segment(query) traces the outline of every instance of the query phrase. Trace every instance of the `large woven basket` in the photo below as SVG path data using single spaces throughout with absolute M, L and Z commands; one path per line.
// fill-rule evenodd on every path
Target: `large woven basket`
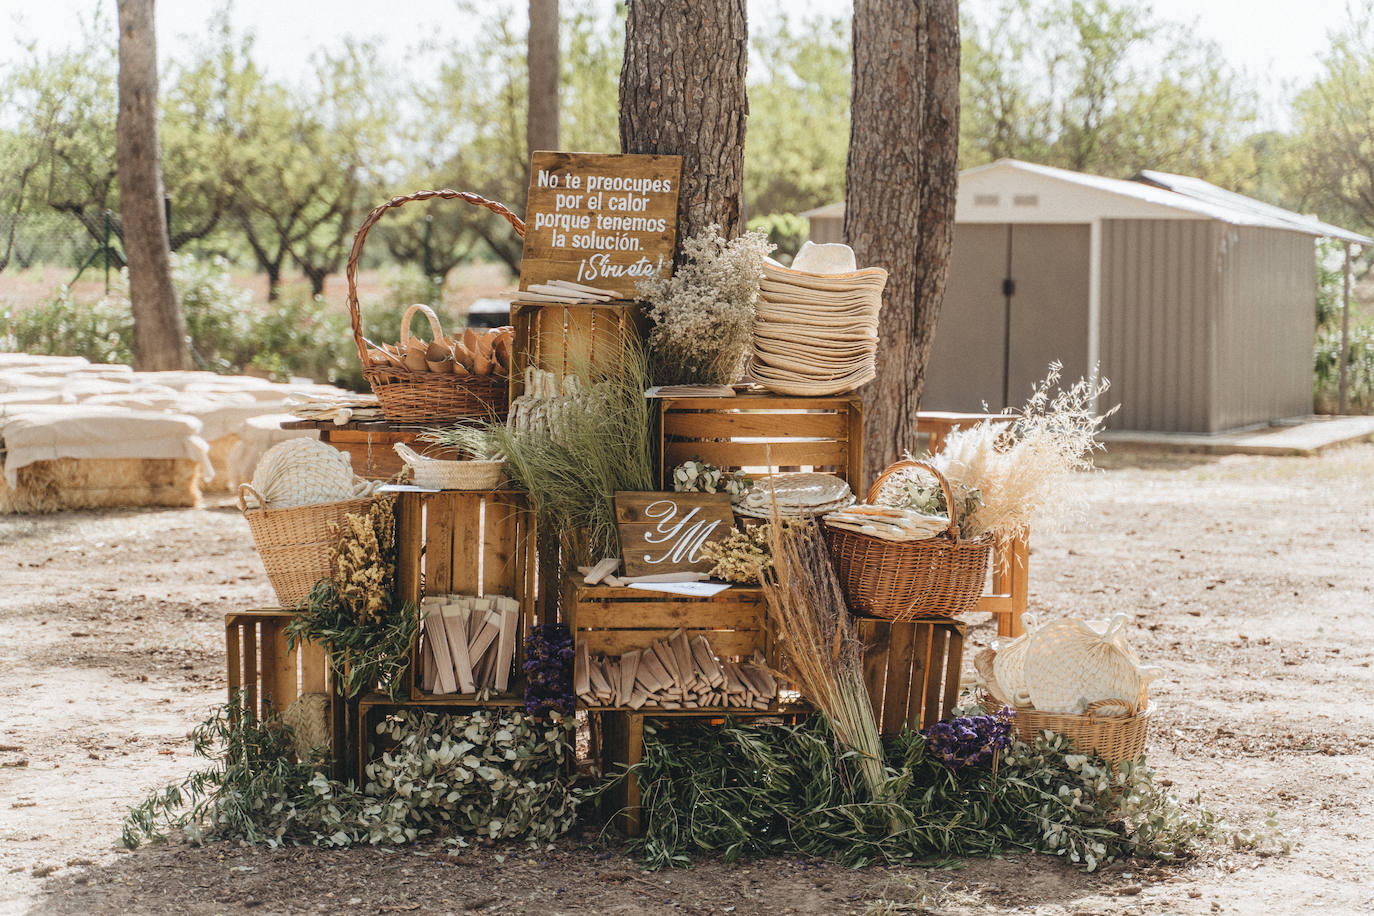
M 372 501 L 371 497 L 279 509 L 249 508 L 245 496 L 250 495 L 260 499 L 249 484 L 240 486 L 239 505 L 250 527 L 256 547 L 266 569 L 280 606 L 289 609 L 298 608 L 318 580 L 329 575 L 329 553 L 337 544 L 336 527 L 346 515 L 367 513 Z
M 1122 700 L 1102 700 L 1090 704 L 1083 715 L 1050 713 L 1028 708 L 1015 709 L 1015 725 L 1021 741 L 1032 745 L 1042 731 L 1048 730 L 1062 735 L 1069 740 L 1077 753 L 1098 755 L 1110 763 L 1134 760 L 1144 752 L 1152 707 L 1146 705 L 1140 708 L 1135 704 Z M 1124 715 L 1099 715 L 1103 710 L 1120 709 Z
M 860 613 L 899 621 L 935 617 L 948 617 L 971 610 L 984 592 L 992 536 L 970 539 L 960 539 L 956 501 L 946 477 L 928 464 L 909 460 L 896 463 L 884 471 L 870 488 L 866 502 L 873 503 L 885 482 L 897 472 L 910 467 L 922 468 L 934 476 L 943 490 L 949 512 L 949 524 L 945 535 L 912 542 L 897 542 L 827 526 L 826 533 L 835 569 L 850 607 Z
M 456 200 L 494 212 L 507 220 L 522 239 L 524 235 L 524 222 L 504 206 L 471 193 L 446 189 L 421 191 L 395 198 L 373 209 L 356 232 L 346 266 L 349 311 L 353 335 L 363 369 L 362 374 L 372 388 L 384 417 L 391 422 L 422 423 L 478 418 L 504 418 L 509 403 L 509 381 L 503 376 L 461 376 L 454 374 L 415 371 L 394 366 L 371 366 L 368 355 L 368 343 L 364 336 L 357 286 L 357 266 L 367 234 L 386 212 L 414 201 L 427 201 L 435 198 Z M 441 331 L 431 310 L 425 308 L 437 337 Z M 408 326 L 403 328 L 403 341 L 409 333 Z M 411 309 L 403 320 L 408 325 Z

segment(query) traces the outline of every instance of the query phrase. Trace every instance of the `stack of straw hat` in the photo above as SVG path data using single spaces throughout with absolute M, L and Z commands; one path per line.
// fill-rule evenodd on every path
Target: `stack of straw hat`
M 748 377 L 769 390 L 785 395 L 818 396 L 848 392 L 874 380 L 881 298 L 887 275 L 881 267 L 856 271 L 853 251 L 844 245 L 817 245 L 807 242 L 790 269 L 770 260 L 765 263 L 757 308 L 753 347 L 747 369 Z

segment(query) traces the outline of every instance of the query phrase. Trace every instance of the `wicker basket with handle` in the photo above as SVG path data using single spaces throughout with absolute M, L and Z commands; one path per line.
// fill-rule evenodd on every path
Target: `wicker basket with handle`
M 923 468 L 937 479 L 945 496 L 949 517 L 948 532 L 935 538 L 906 542 L 896 542 L 837 528 L 826 529 L 835 569 L 850 606 L 859 613 L 901 621 L 933 617 L 948 617 L 971 610 L 984 592 L 992 536 L 988 535 L 975 539 L 960 539 L 957 504 L 947 479 L 937 469 L 923 462 L 908 460 L 891 465 L 878 477 L 868 492 L 867 501 L 872 504 L 891 475 L 907 468 Z
M 1035 740 L 1045 730 L 1061 734 L 1071 742 L 1075 751 L 1084 754 L 1096 754 L 1111 764 L 1138 759 L 1144 752 L 1149 724 L 1153 708 L 1145 703 L 1138 705 L 1125 700 L 1109 699 L 1090 703 L 1084 715 L 1041 712 L 1032 708 L 1015 709 L 1015 724 L 1020 741 L 1033 745 Z M 1001 707 L 989 698 L 983 706 Z M 1109 714 L 1114 709 L 1118 714 Z
M 368 343 L 363 334 L 361 310 L 357 287 L 357 266 L 367 234 L 386 212 L 411 202 L 435 199 L 456 200 L 491 211 L 507 219 L 519 237 L 524 237 L 524 222 L 504 206 L 471 193 L 445 189 L 420 191 L 394 198 L 372 210 L 356 232 L 346 266 L 349 311 L 352 330 L 365 378 L 375 394 L 384 417 L 391 422 L 421 423 L 493 416 L 504 419 L 509 399 L 509 382 L 503 375 L 478 376 L 416 371 L 393 365 L 370 365 Z M 429 319 L 436 339 L 443 334 L 436 315 L 426 306 L 423 310 Z M 403 319 L 402 340 L 408 336 L 410 317 L 416 309 L 410 308 Z
M 330 552 L 338 545 L 337 527 L 347 515 L 367 513 L 373 498 L 368 497 L 278 509 L 264 509 L 261 495 L 249 484 L 242 484 L 238 498 L 239 506 L 250 527 L 256 548 L 263 562 L 280 606 L 289 609 L 297 609 L 319 579 L 328 577 L 330 572 Z M 250 508 L 245 498 L 251 494 L 258 502 L 259 508 Z

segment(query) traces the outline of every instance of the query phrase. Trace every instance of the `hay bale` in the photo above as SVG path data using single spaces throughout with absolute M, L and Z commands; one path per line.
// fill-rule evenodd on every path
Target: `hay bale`
M 235 489 L 232 456 L 241 441 L 239 434 L 230 433 L 209 441 L 209 459 L 214 470 L 214 476 L 210 480 L 202 482 L 202 490 L 206 493 L 226 493 Z
M 0 513 L 8 514 L 53 512 L 70 509 L 124 507 L 199 507 L 201 503 L 201 471 L 198 463 L 189 459 L 86 459 L 60 458 L 55 460 L 35 462 L 17 471 L 17 486 L 11 487 L 0 474 Z

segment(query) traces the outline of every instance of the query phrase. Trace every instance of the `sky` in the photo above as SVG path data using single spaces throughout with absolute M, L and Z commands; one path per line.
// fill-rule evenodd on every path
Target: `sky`
M 1243 69 L 1259 90 L 1265 103 L 1264 120 L 1268 126 L 1283 126 L 1282 104 L 1292 90 L 1318 73 L 1318 59 L 1326 44 L 1326 35 L 1346 21 L 1347 0 L 1153 0 L 1154 12 L 1161 18 L 1192 25 L 1197 36 L 1216 42 L 1231 64 Z M 465 19 L 458 0 L 284 0 L 235 0 L 236 20 L 255 31 L 261 61 L 275 76 L 298 78 L 312 50 L 335 45 L 347 37 L 378 37 L 400 63 L 407 59 L 403 49 L 425 38 L 461 37 Z M 98 0 L 0 0 L 0 65 L 17 53 L 16 41 L 33 41 L 41 48 L 58 47 L 69 40 L 80 17 L 95 7 Z M 205 31 L 208 18 L 224 3 L 207 0 L 163 0 L 157 7 L 160 58 L 183 57 Z M 845 16 L 851 8 L 849 0 L 748 0 L 751 19 L 775 15 L 780 10 Z M 614 0 L 561 0 L 564 11 L 587 5 L 609 9 Z M 998 0 L 966 0 L 965 6 L 976 13 L 995 4 Z M 114 0 L 104 0 L 105 9 L 113 16 Z

